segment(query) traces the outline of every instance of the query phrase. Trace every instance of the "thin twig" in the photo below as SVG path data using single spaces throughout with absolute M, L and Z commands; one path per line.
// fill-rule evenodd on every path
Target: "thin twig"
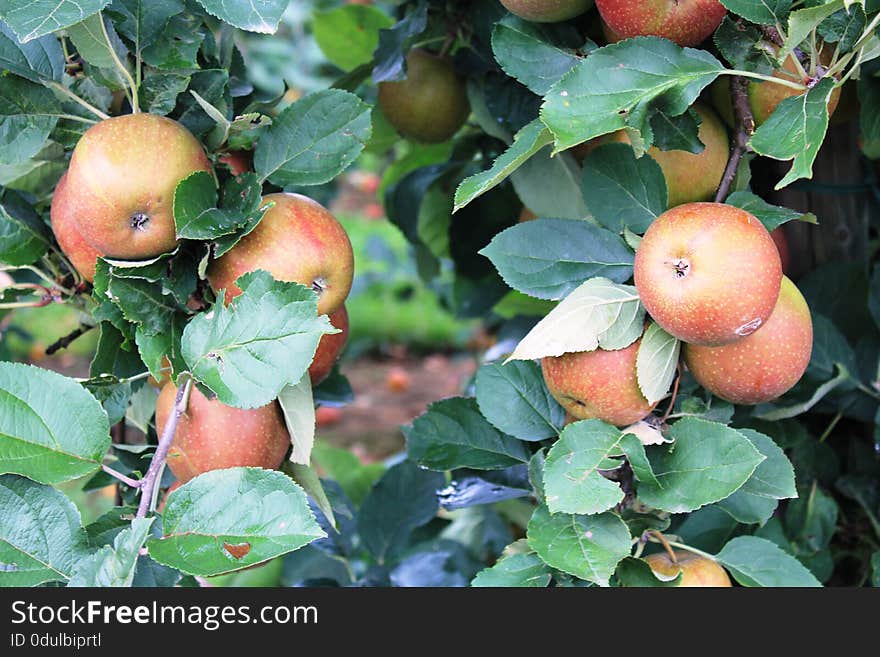
M 666 411 L 660 421 L 661 426 L 667 421 L 674 407 L 676 400 L 682 375 L 681 365 L 679 362 L 677 365 L 677 376 L 676 376 L 672 392 L 670 402 Z
M 136 517 L 141 518 L 146 516 L 148 512 L 153 510 L 154 500 L 165 464 L 168 452 L 172 444 L 177 426 L 181 417 L 186 411 L 193 382 L 191 378 L 187 377 L 185 381 L 178 387 L 173 408 L 160 437 L 156 451 L 141 485 L 141 496 Z
M 653 542 L 656 542 L 662 545 L 673 563 L 677 563 L 677 557 L 669 542 L 661 532 L 656 530 L 649 530 L 648 535 L 654 537 Z
M 79 104 L 91 112 L 99 118 L 103 120 L 109 119 L 111 117 L 92 105 L 59 83 L 54 81 L 43 82 L 47 86 L 66 96 L 75 102 Z
M 748 82 L 745 78 L 737 76 L 731 79 L 730 85 L 735 121 L 735 127 L 732 150 L 723 176 L 715 197 L 715 202 L 722 203 L 728 196 L 739 169 L 743 157 L 749 149 L 749 141 L 755 130 L 755 120 L 751 108 L 748 95 Z
M 60 338 L 46 348 L 45 355 L 51 355 L 62 349 L 66 349 L 72 343 L 77 339 L 95 327 L 94 325 L 81 324 L 78 328 L 72 331 L 66 335 Z
M 134 488 L 141 488 L 145 480 L 136 480 L 125 475 L 115 470 L 104 464 L 101 465 L 102 469 L 104 472 L 117 479 L 128 486 Z

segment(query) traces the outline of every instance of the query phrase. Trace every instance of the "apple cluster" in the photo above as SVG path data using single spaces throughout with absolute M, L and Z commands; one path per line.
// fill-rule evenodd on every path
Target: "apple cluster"
M 62 252 L 85 280 L 94 281 L 98 258 L 128 261 L 145 261 L 176 250 L 178 242 L 173 211 L 174 192 L 179 182 L 198 171 L 213 173 L 212 164 L 198 140 L 178 122 L 161 116 L 141 113 L 109 118 L 90 128 L 79 140 L 66 173 L 58 184 L 51 204 L 51 224 Z M 322 336 L 308 374 L 313 385 L 326 379 L 346 343 L 349 325 L 345 304 L 353 281 L 354 259 L 351 244 L 344 228 L 327 209 L 305 195 L 278 193 L 263 196 L 263 206 L 268 208 L 259 224 L 224 255 L 210 262 L 206 276 L 215 294 L 224 291 L 227 304 L 242 292 L 235 282 L 242 275 L 262 268 L 278 280 L 300 283 L 316 291 L 319 314 L 326 314 L 339 332 Z M 193 387 L 187 412 L 180 421 L 166 462 L 181 483 L 210 470 L 239 466 L 278 468 L 291 444 L 278 401 L 256 409 L 241 409 L 228 406 Z M 161 433 L 173 409 L 176 391 L 167 374 L 161 382 L 156 414 L 157 429 Z M 219 159 L 236 176 L 250 169 L 250 156 L 238 152 L 221 155 Z

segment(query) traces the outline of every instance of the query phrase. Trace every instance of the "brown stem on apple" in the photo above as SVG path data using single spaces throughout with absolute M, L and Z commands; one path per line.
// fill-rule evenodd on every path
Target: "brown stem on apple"
M 148 512 L 153 510 L 155 498 L 162 472 L 164 468 L 168 452 L 173 441 L 175 432 L 181 416 L 186 412 L 193 383 L 192 379 L 188 377 L 177 389 L 174 406 L 159 439 L 158 445 L 146 474 L 141 483 L 141 496 L 136 517 L 141 518 L 146 516 Z
M 666 411 L 662 417 L 660 422 L 661 426 L 666 423 L 674 407 L 678 392 L 682 374 L 681 363 L 677 364 L 677 372 L 671 395 L 671 399 Z
M 658 543 L 662 545 L 668 554 L 673 564 L 677 563 L 677 558 L 675 553 L 670 544 L 667 540 L 662 533 L 656 530 L 651 530 L 647 533 L 654 537 Z
M 743 157 L 749 150 L 749 141 L 755 130 L 755 122 L 748 98 L 748 81 L 742 76 L 733 76 L 730 83 L 735 121 L 735 127 L 733 145 L 728 163 L 715 197 L 715 202 L 723 203 L 729 194 Z
M 81 324 L 78 328 L 63 336 L 47 347 L 45 351 L 46 355 L 52 355 L 57 352 L 68 347 L 77 339 L 95 327 L 96 326 Z

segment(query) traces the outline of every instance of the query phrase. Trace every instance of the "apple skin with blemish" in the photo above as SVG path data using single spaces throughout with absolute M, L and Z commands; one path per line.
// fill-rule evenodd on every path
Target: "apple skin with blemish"
M 768 321 L 755 333 L 737 342 L 719 347 L 685 345 L 683 351 L 685 363 L 697 382 L 717 396 L 735 404 L 750 405 L 772 401 L 791 389 L 802 377 L 810 361 L 813 342 L 813 329 L 810 310 L 802 294 L 788 278 L 784 276 L 776 305 Z
M 685 550 L 674 550 L 675 562 L 667 552 L 652 554 L 644 558 L 654 572 L 666 577 L 676 577 L 681 572 L 679 587 L 733 587 L 727 572 L 719 563 L 713 560 Z
M 653 319 L 670 334 L 684 342 L 710 346 L 719 346 L 737 341 L 757 331 L 769 319 L 777 300 L 783 275 L 779 252 L 769 233 L 760 221 L 750 213 L 730 205 L 711 203 L 690 203 L 671 209 L 656 219 L 645 234 L 636 253 L 634 269 L 635 284 L 643 304 Z
M 212 172 L 212 167 L 201 145 L 185 127 L 169 118 L 143 113 L 108 118 L 88 129 L 80 139 L 73 153 L 67 177 L 71 206 L 82 236 L 93 248 L 109 257 L 127 260 L 144 260 L 172 250 L 177 246 L 173 207 L 174 191 L 180 181 L 197 171 Z
M 648 402 L 639 388 L 636 371 L 636 358 L 642 338 L 622 350 L 608 350 L 598 349 L 588 352 L 568 353 L 558 357 L 544 357 L 541 364 L 544 379 L 550 392 L 570 416 L 577 420 L 596 418 L 616 426 L 628 426 L 642 419 L 651 413 L 656 405 Z
M 242 292 L 235 282 L 242 274 L 260 269 L 267 271 L 277 280 L 299 283 L 315 290 L 318 295 L 318 314 L 332 314 L 343 304 L 351 288 L 354 271 L 354 258 L 351 244 L 345 229 L 328 210 L 315 201 L 303 195 L 287 193 L 277 193 L 264 196 L 263 204 L 274 203 L 253 231 L 244 237 L 228 252 L 210 264 L 207 270 L 208 281 L 215 292 L 225 288 L 227 302 Z
M 682 46 L 696 46 L 708 38 L 720 24 L 726 14 L 726 8 L 717 0 L 600 0 L 596 0 L 596 4 L 602 19 L 614 36 L 620 39 L 641 36 L 655 36 L 668 39 Z
M 216 399 L 209 399 L 194 386 L 191 391 L 188 408 L 180 418 L 167 458 L 167 464 L 179 481 L 185 483 L 199 475 L 212 470 L 247 466 L 274 469 L 279 467 L 291 443 L 280 407 L 276 401 L 257 409 L 240 409 L 228 406 Z M 173 410 L 177 389 L 172 383 L 164 385 L 157 400 L 156 417 L 157 430 L 160 436 Z
M 58 182 L 52 198 L 50 213 L 52 230 L 62 251 L 76 270 L 89 282 L 93 282 L 96 271 L 97 259 L 102 255 L 96 249 L 83 238 L 74 215 L 75 209 L 71 202 L 71 193 L 67 184 L 67 174 L 65 173 Z

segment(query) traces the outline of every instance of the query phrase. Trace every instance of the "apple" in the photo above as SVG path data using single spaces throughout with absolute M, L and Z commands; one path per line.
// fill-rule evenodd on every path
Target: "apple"
M 76 270 L 89 282 L 94 282 L 97 260 L 102 255 L 82 237 L 74 215 L 74 209 L 71 203 L 67 179 L 69 174 L 65 173 L 58 182 L 52 198 L 50 213 L 52 229 L 61 250 Z
M 240 409 L 225 405 L 216 399 L 209 399 L 194 386 L 191 391 L 187 410 L 180 418 L 167 458 L 167 463 L 177 479 L 184 483 L 205 472 L 232 467 L 247 466 L 275 469 L 280 465 L 290 445 L 290 437 L 277 401 L 256 409 Z M 161 435 L 175 404 L 176 387 L 169 382 L 162 389 L 157 400 L 156 415 L 157 432 Z
M 332 370 L 342 351 L 348 339 L 349 319 L 345 304 L 328 317 L 335 328 L 340 329 L 339 333 L 323 335 L 320 340 L 313 361 L 308 370 L 311 382 L 313 386 L 325 380 Z
M 701 153 L 696 154 L 681 150 L 662 150 L 654 146 L 649 149 L 648 153 L 658 164 L 663 172 L 668 192 L 668 207 L 674 207 L 685 203 L 709 200 L 713 198 L 720 184 L 729 158 L 730 150 L 729 137 L 723 123 L 714 111 L 698 102 L 692 107 L 700 117 L 699 138 L 705 147 Z M 572 152 L 578 160 L 583 161 L 587 154 L 599 146 L 608 143 L 631 143 L 625 129 L 597 138 L 573 148 Z
M 686 344 L 683 350 L 684 361 L 696 380 L 716 396 L 736 404 L 749 405 L 772 401 L 791 389 L 803 375 L 810 361 L 813 342 L 813 331 L 810 310 L 804 298 L 796 287 L 788 278 L 784 276 L 776 305 L 769 319 L 758 331 L 740 341 L 720 347 L 709 347 Z
M 662 328 L 682 341 L 702 345 L 717 346 L 737 341 L 759 330 L 770 317 L 778 297 L 783 274 L 778 251 L 768 231 L 752 214 L 733 206 L 714 203 L 690 203 L 671 209 L 656 219 L 645 234 L 636 252 L 634 270 L 635 284 L 646 310 Z
M 80 139 L 73 153 L 68 173 L 71 205 L 82 235 L 97 251 L 110 257 L 129 260 L 144 260 L 172 250 L 177 246 L 173 209 L 173 197 L 177 183 L 197 171 L 212 172 L 211 165 L 201 145 L 191 133 L 178 123 L 165 117 L 142 113 L 109 118 L 88 129 Z
M 655 573 L 667 577 L 676 577 L 681 571 L 680 587 L 733 587 L 730 579 L 723 567 L 716 561 L 685 550 L 674 550 L 675 560 L 666 552 L 652 554 L 643 558 Z
M 464 80 L 456 73 L 450 59 L 422 49 L 411 49 L 407 55 L 407 79 L 400 81 L 381 82 L 378 86 L 378 104 L 384 116 L 400 134 L 416 141 L 428 143 L 439 143 L 449 140 L 462 126 L 471 112 Z
M 656 36 L 669 39 L 682 46 L 696 46 L 708 38 L 720 24 L 726 13 L 726 8 L 716 0 L 641 0 L 637 2 L 630 0 L 596 0 L 595 3 L 603 20 L 614 34 L 622 38 L 641 36 Z
M 748 87 L 749 104 L 757 127 L 763 125 L 779 104 L 787 98 L 800 95 L 806 92 L 768 81 L 749 80 Z M 729 76 L 722 76 L 711 85 L 710 94 L 712 102 L 726 123 L 731 126 L 735 125 Z M 811 81 L 802 77 L 794 59 L 795 55 L 790 54 L 781 69 L 774 72 L 772 77 L 806 84 Z M 837 87 L 832 93 L 828 103 L 829 116 L 834 114 L 840 100 L 841 88 Z M 827 66 L 832 62 L 833 50 L 822 47 L 819 56 L 820 62 Z
M 351 288 L 354 269 L 353 251 L 346 231 L 330 212 L 317 202 L 303 195 L 287 193 L 276 193 L 264 196 L 263 203 L 273 203 L 256 228 L 225 254 L 211 263 L 207 270 L 207 278 L 214 291 L 225 289 L 227 302 L 242 292 L 235 282 L 242 274 L 259 269 L 267 270 L 275 279 L 299 283 L 312 288 L 318 295 L 318 314 L 332 314 L 343 304 Z
M 568 353 L 558 357 L 544 357 L 541 364 L 544 379 L 551 394 L 571 416 L 579 420 L 596 418 L 617 426 L 628 426 L 648 416 L 656 406 L 646 400 L 638 385 L 636 371 L 636 360 L 641 338 L 628 347 L 615 351 L 599 349 L 588 352 Z
M 408 372 L 403 368 L 399 366 L 394 366 L 387 372 L 385 381 L 387 389 L 392 392 L 398 394 L 407 392 L 411 387 L 411 378 Z
M 782 226 L 780 226 L 770 232 L 770 233 L 779 253 L 783 271 L 784 274 L 790 274 L 790 250 L 787 237 Z
M 515 15 L 528 21 L 537 22 L 557 22 L 567 20 L 583 14 L 593 6 L 593 0 L 500 0 L 501 4 L 509 11 Z
M 334 406 L 327 406 L 321 405 L 315 410 L 316 422 L 316 427 L 325 427 L 335 425 L 342 421 L 343 417 L 343 413 L 341 408 Z
M 218 157 L 218 161 L 228 167 L 233 176 L 238 176 L 242 174 L 253 170 L 252 160 L 254 155 L 249 151 L 241 150 L 237 150 L 224 153 Z

